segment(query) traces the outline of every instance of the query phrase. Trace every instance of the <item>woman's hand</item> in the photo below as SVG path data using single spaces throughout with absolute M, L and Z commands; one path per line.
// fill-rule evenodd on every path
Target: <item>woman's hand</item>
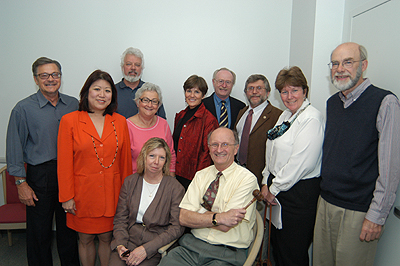
M 123 253 L 129 250 L 123 245 L 118 245 L 117 247 L 117 251 L 119 256 L 121 260 L 126 261 L 128 260 L 128 256 L 122 256 Z
M 262 194 L 264 198 L 264 201 L 269 205 L 277 205 L 277 203 L 275 201 L 275 196 L 270 192 L 268 187 L 267 185 L 263 185 L 261 191 Z
M 74 199 L 72 199 L 70 200 L 62 203 L 62 206 L 66 213 L 67 212 L 68 212 L 74 215 L 75 215 L 76 208 Z
M 126 261 L 127 265 L 130 266 L 138 265 L 147 257 L 147 253 L 144 247 L 142 246 L 140 246 L 131 251 L 129 256 L 127 260 Z

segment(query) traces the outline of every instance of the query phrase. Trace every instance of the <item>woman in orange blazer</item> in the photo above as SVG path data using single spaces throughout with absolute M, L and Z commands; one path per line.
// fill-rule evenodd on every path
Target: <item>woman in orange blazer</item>
M 117 206 L 120 189 L 125 178 L 132 173 L 132 167 L 130 149 L 129 135 L 125 118 L 115 112 L 117 105 L 117 93 L 111 76 L 105 72 L 96 69 L 87 79 L 80 93 L 80 99 L 79 110 L 62 117 L 59 128 L 58 141 L 58 165 L 59 199 L 64 209 L 67 213 L 67 226 L 77 231 L 79 235 L 79 253 L 81 262 L 83 266 L 89 265 L 94 266 L 96 253 L 94 239 L 97 234 L 99 241 L 98 253 L 102 266 L 107 265 L 111 251 L 110 247 L 113 225 L 113 220 Z

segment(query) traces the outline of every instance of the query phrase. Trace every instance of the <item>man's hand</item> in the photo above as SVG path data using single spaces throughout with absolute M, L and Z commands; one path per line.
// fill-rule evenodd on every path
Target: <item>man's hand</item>
M 242 208 L 243 209 L 232 209 L 227 212 L 219 213 L 216 216 L 217 223 L 223 225 L 230 227 L 236 226 L 238 224 L 244 219 L 246 212 L 246 210 Z
M 38 201 L 38 199 L 35 193 L 31 187 L 26 183 L 28 182 L 24 182 L 19 185 L 17 185 L 18 191 L 18 195 L 21 203 L 25 204 L 27 206 L 35 206 L 35 201 Z
M 271 194 L 267 185 L 263 185 L 265 186 L 262 186 L 261 192 L 264 198 L 264 201 L 269 205 L 277 205 L 276 200 L 275 202 L 275 197 L 272 193 Z
M 366 242 L 372 241 L 379 238 L 382 230 L 382 226 L 372 222 L 365 218 L 363 222 L 363 224 L 360 236 L 360 240 L 363 241 L 368 241 Z
M 69 201 L 65 202 L 62 203 L 62 206 L 66 213 L 67 212 L 68 212 L 74 215 L 76 214 L 75 211 L 76 211 L 76 207 L 74 199 L 70 199 Z

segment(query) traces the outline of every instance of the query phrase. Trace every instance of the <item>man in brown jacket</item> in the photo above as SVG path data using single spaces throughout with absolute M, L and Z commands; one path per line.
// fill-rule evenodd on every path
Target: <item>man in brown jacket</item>
M 240 140 L 240 144 L 237 159 L 240 164 L 248 169 L 257 177 L 260 187 L 263 176 L 262 177 L 262 172 L 265 166 L 265 155 L 267 135 L 268 130 L 273 128 L 280 115 L 283 111 L 271 105 L 267 99 L 271 90 L 270 85 L 266 77 L 260 74 L 255 74 L 248 77 L 246 81 L 244 91 L 250 105 L 242 109 L 239 112 L 235 127 L 238 133 Z M 246 131 L 246 121 L 247 120 L 248 127 Z

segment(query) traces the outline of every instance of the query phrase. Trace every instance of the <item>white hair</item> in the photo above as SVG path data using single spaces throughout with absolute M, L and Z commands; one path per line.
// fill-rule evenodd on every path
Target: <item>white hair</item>
M 123 53 L 121 57 L 121 67 L 123 67 L 125 62 L 124 63 L 126 55 L 130 54 L 135 56 L 141 59 L 142 63 L 142 69 L 144 69 L 145 68 L 144 63 L 144 56 L 142 52 L 137 48 L 129 47 Z

